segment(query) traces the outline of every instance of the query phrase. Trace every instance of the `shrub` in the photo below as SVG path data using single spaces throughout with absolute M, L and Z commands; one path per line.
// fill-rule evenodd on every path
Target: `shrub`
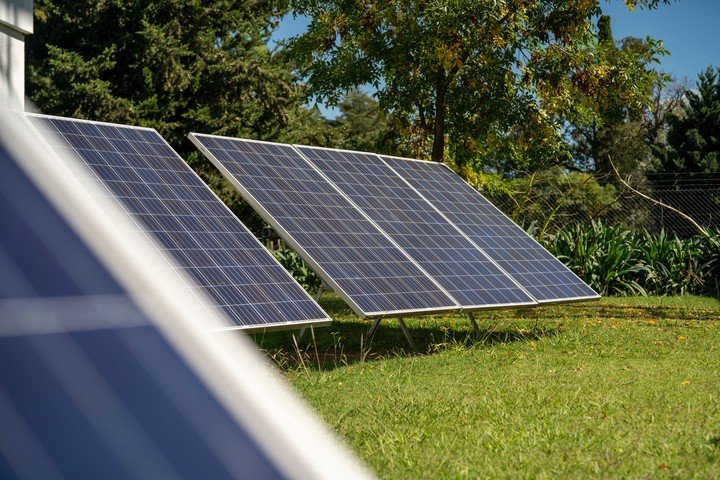
M 547 248 L 592 287 L 603 295 L 635 295 L 717 294 L 720 290 L 720 233 L 708 231 L 706 235 L 700 235 L 686 239 L 681 239 L 662 231 L 656 235 L 644 230 L 634 233 L 617 226 L 607 226 L 599 222 L 593 222 L 590 227 L 575 225 L 566 227 L 544 241 Z
M 668 295 L 686 294 L 701 290 L 703 282 L 702 273 L 699 268 L 700 248 L 696 241 L 682 240 L 675 236 L 671 236 L 662 229 L 658 235 L 653 235 L 646 230 L 642 230 L 635 234 L 632 240 L 637 244 L 641 259 L 647 267 L 641 280 L 647 291 L 654 294 Z
M 638 281 L 647 269 L 630 231 L 624 231 L 618 226 L 608 227 L 599 222 L 592 222 L 590 228 L 579 225 L 568 226 L 546 240 L 546 247 L 589 285 L 603 295 L 639 294 L 644 296 L 646 292 Z
M 318 289 L 322 282 L 321 278 L 304 262 L 302 258 L 293 251 L 282 246 L 280 249 L 272 251 L 275 257 L 307 291 L 314 291 Z
M 689 240 L 697 243 L 698 255 L 698 266 L 701 276 L 704 281 L 704 292 L 716 295 L 720 298 L 720 230 L 711 231 L 709 229 L 704 236 L 699 235 Z
M 506 213 L 521 224 L 537 224 L 540 237 L 557 231 L 563 226 L 572 223 L 584 223 L 589 219 L 598 219 L 606 217 L 619 208 L 616 189 L 612 184 L 600 185 L 592 175 L 579 172 L 566 172 L 559 166 L 511 181 L 511 188 L 513 193 L 508 195 L 509 198 L 492 198 L 507 206 Z

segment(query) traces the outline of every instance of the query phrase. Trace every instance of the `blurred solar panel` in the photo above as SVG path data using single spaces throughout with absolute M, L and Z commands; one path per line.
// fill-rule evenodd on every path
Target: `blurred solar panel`
M 313 425 L 299 429 L 276 419 L 297 419 L 297 412 L 285 412 L 286 404 L 279 401 L 278 389 L 265 383 L 265 367 L 248 345 L 233 342 L 233 349 L 225 351 L 216 333 L 212 345 L 182 307 L 187 300 L 171 297 L 164 277 L 152 278 L 140 269 L 144 262 L 136 258 L 136 250 L 114 238 L 114 232 L 85 192 L 78 192 L 67 172 L 46 159 L 49 152 L 42 150 L 0 111 L 0 215 L 4 222 L 0 234 L 0 472 L 0 478 L 54 479 L 177 478 L 352 478 L 365 473 L 321 440 L 317 432 L 303 439 L 304 432 Z M 235 355 L 243 368 L 258 369 L 260 380 L 236 373 L 221 359 L 224 354 Z M 186 336 L 165 333 L 181 329 Z M 308 454 L 308 444 L 319 446 Z
M 531 305 L 536 303 L 471 242 L 460 233 L 424 199 L 377 156 L 372 154 L 301 146 L 298 150 L 364 212 L 446 290 L 463 308 L 470 309 L 518 305 Z
M 341 193 L 309 164 L 292 146 L 227 138 L 192 133 L 189 137 L 235 186 L 246 200 L 272 225 L 280 235 L 304 257 L 315 269 L 351 306 L 361 316 L 387 315 L 414 312 L 428 312 L 457 308 L 456 303 L 367 218 Z
M 90 181 L 99 180 L 120 206 L 112 215 L 129 216 L 137 230 L 153 238 L 170 261 L 192 280 L 186 287 L 189 294 L 199 293 L 212 300 L 210 309 L 223 312 L 232 322 L 228 325 L 212 325 L 213 328 L 234 328 L 253 329 L 302 326 L 309 324 L 324 324 L 331 321 L 317 304 L 162 138 L 155 130 L 150 129 L 31 114 L 24 114 L 25 118 L 57 153 L 70 152 L 87 166 L 82 172 L 91 172 Z M 79 178 L 81 183 L 89 179 Z
M 529 235 L 444 164 L 383 156 L 384 160 L 402 177 L 407 181 L 507 272 L 540 303 L 595 299 L 600 296 Z

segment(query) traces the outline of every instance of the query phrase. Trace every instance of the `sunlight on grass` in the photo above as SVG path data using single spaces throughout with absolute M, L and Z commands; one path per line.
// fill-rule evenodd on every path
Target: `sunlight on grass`
M 636 297 L 608 297 L 603 299 L 601 303 L 616 305 L 638 306 L 661 307 L 670 307 L 700 309 L 716 309 L 720 308 L 720 299 L 709 297 L 686 295 L 684 296 L 658 296 Z
M 636 477 L 720 478 L 720 305 L 717 300 L 699 297 L 614 298 L 591 304 L 558 306 L 478 315 L 481 337 L 475 338 L 467 320 L 462 315 L 406 319 L 419 349 L 410 353 L 396 321 L 384 322 L 370 346 L 362 336 L 370 323 L 357 318 L 336 298 L 329 295 L 323 306 L 339 321 L 315 332 L 316 341 L 305 338 L 298 353 L 288 332 L 255 336 L 257 341 L 281 366 L 300 393 L 382 478 L 474 478 Z

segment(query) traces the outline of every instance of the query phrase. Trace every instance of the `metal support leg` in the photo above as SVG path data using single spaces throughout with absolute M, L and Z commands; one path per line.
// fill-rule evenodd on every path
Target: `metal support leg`
M 329 287 L 323 282 L 318 288 L 317 292 L 315 294 L 314 299 L 317 303 L 320 299 L 320 298 L 325 291 L 329 290 Z M 307 329 L 306 327 L 302 327 L 296 339 L 298 345 L 302 340 Z
M 478 325 L 475 319 L 475 317 L 473 313 L 467 313 L 468 317 L 470 321 L 474 332 L 477 338 L 481 337 L 480 336 L 480 330 Z
M 373 323 L 369 329 L 367 333 L 367 336 L 369 341 L 373 339 L 376 332 L 382 319 L 382 317 L 378 317 Z
M 315 293 L 314 300 L 318 303 L 321 297 L 324 292 L 329 290 L 329 287 L 323 282 L 318 288 L 317 292 Z
M 402 318 L 398 318 L 398 321 L 405 336 L 408 343 L 412 350 L 416 350 L 416 348 L 413 340 L 409 330 L 404 321 Z

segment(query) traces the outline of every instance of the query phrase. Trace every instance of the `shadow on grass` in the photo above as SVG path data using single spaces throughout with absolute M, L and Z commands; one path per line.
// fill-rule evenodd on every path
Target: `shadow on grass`
M 630 320 L 645 320 L 649 319 L 660 320 L 665 320 L 677 322 L 690 321 L 718 321 L 718 312 L 710 309 L 694 309 L 675 306 L 631 306 L 633 307 L 620 306 L 602 305 L 592 309 L 585 307 L 584 311 L 580 311 L 576 313 L 576 317 L 618 318 L 627 319 L 631 314 Z M 631 308 L 632 314 L 628 313 Z
M 545 321 L 560 320 L 568 318 L 575 320 L 590 319 L 620 319 L 632 321 L 652 320 L 666 320 L 675 322 L 694 321 L 718 321 L 718 309 L 685 307 L 674 305 L 631 305 L 592 303 L 579 304 L 573 304 L 546 306 L 540 306 L 522 311 L 518 309 L 512 313 L 515 318 L 532 319 Z
M 371 342 L 366 335 L 373 321 L 357 317 L 337 295 L 331 293 L 326 295 L 320 303 L 335 321 L 329 326 L 307 331 L 302 341 L 295 343 L 298 330 L 251 334 L 260 348 L 283 369 L 299 368 L 330 369 L 359 362 L 398 357 L 431 355 L 449 349 L 470 349 L 509 343 L 534 341 L 559 335 L 565 323 L 585 322 L 589 320 L 594 324 L 601 319 L 624 321 L 642 326 L 647 320 L 667 321 L 667 325 L 680 325 L 686 322 L 718 321 L 717 309 L 685 308 L 673 305 L 662 306 L 627 304 L 596 303 L 549 306 L 528 309 L 481 312 L 475 314 L 480 324 L 480 333 L 475 334 L 467 317 L 459 314 L 406 318 L 415 349 L 410 348 L 396 319 L 384 319 Z
M 334 322 L 331 326 L 308 330 L 300 343 L 296 343 L 297 331 L 272 332 L 252 335 L 257 344 L 283 369 L 304 368 L 327 370 L 360 362 L 400 357 L 432 355 L 451 348 L 480 348 L 500 344 L 535 341 L 557 335 L 557 330 L 540 328 L 519 329 L 497 323 L 493 328 L 482 328 L 476 333 L 471 330 L 468 320 L 460 316 L 440 322 L 433 318 L 408 320 L 408 328 L 415 344 L 415 349 L 410 347 L 398 322 L 394 319 L 383 320 L 372 339 L 368 339 L 367 333 L 372 322 L 355 317 Z

